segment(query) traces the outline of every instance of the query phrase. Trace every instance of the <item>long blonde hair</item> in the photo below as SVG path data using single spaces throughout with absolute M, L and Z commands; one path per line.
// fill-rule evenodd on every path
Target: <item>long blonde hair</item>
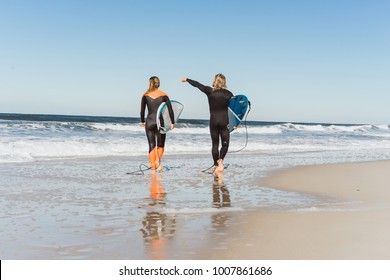
M 226 82 L 226 77 L 222 74 L 220 73 L 216 75 L 213 82 L 213 90 L 224 89 L 228 88 L 227 87 Z
M 152 76 L 151 78 L 150 76 L 149 83 L 149 87 L 147 91 L 146 90 L 146 94 L 153 91 L 158 89 L 160 85 L 160 81 L 158 77 L 156 76 Z

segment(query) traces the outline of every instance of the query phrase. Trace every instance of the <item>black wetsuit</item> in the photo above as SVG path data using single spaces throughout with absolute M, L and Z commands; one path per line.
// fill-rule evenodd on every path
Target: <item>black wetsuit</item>
M 145 128 L 146 133 L 149 144 L 149 154 L 156 146 L 156 138 L 157 140 L 157 147 L 164 147 L 165 144 L 166 134 L 162 134 L 158 131 L 157 126 L 156 120 L 157 110 L 164 101 L 167 104 L 170 117 L 172 124 L 174 124 L 174 115 L 169 97 L 166 95 L 161 95 L 156 98 L 153 98 L 147 95 L 143 95 L 141 102 L 141 110 L 140 114 L 141 118 L 141 122 L 145 122 L 145 109 L 147 105 L 148 113 L 146 121 Z
M 228 112 L 229 99 L 234 96 L 229 90 L 225 89 L 213 89 L 212 87 L 206 86 L 196 81 L 189 79 L 186 80 L 193 86 L 196 87 L 206 94 L 208 98 L 210 115 L 210 131 L 212 142 L 212 154 L 215 167 L 219 164 L 216 162 L 220 159 L 223 160 L 227 153 L 229 145 L 230 137 L 228 125 L 229 125 Z M 220 151 L 218 150 L 219 146 L 219 140 L 221 137 L 222 145 Z

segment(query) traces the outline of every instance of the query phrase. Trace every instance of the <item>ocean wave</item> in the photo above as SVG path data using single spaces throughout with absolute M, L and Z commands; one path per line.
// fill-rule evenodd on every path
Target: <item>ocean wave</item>
M 252 133 L 259 134 L 278 134 L 292 132 L 296 132 L 323 133 L 341 133 L 345 132 L 358 134 L 361 133 L 372 133 L 377 132 L 390 133 L 390 129 L 388 125 L 332 125 L 312 124 L 308 125 L 304 124 L 282 123 L 284 124 L 278 124 L 263 126 L 247 126 L 248 130 Z
M 6 143 L 3 140 L 0 144 L 0 162 L 15 162 L 30 161 L 44 159 L 73 158 L 78 157 L 93 157 L 116 156 L 122 156 L 129 155 L 133 156 L 142 155 L 147 153 L 147 146 L 136 149 L 135 148 L 136 143 L 129 141 L 124 141 L 113 143 L 109 141 L 87 141 L 87 139 L 32 139 L 28 140 L 11 140 Z
M 59 116 L 52 122 L 48 116 L 36 122 L 28 119 L 19 119 L 15 120 L 5 119 L 0 120 L 0 162 L 17 162 L 63 158 L 111 156 L 132 156 L 147 155 L 148 147 L 144 128 L 140 126 L 138 119 L 116 119 L 108 118 L 98 119 L 91 117 L 86 122 L 79 118 L 63 118 Z M 279 123 L 247 122 L 231 133 L 230 151 L 235 151 L 245 147 L 245 152 L 258 153 L 276 153 L 313 152 L 347 150 L 345 151 L 368 149 L 376 150 L 381 149 L 390 149 L 390 129 L 388 125 L 351 125 L 329 124 Z M 210 133 L 207 121 L 188 120 L 181 120 L 172 131 L 167 134 L 166 150 L 168 154 L 195 153 L 210 153 L 211 146 Z
M 10 123 L 2 122 L 0 125 L 0 129 L 14 132 L 21 131 L 25 132 L 30 130 L 33 131 L 38 131 L 36 130 L 52 132 L 55 131 L 61 132 L 70 131 L 68 132 L 79 131 L 81 132 L 86 131 L 120 131 L 137 132 L 144 131 L 144 128 L 137 124 L 128 124 L 106 123 L 91 123 L 69 122 L 32 122 Z
M 15 133 L 22 130 L 24 134 L 28 131 L 57 132 L 92 132 L 96 131 L 105 132 L 133 132 L 140 133 L 144 132 L 144 128 L 139 125 L 139 122 L 114 122 L 83 122 L 43 121 L 36 122 L 30 121 L 20 121 L 0 120 L 0 130 Z M 247 130 L 253 134 L 279 134 L 292 132 L 313 133 L 341 133 L 346 132 L 351 133 L 362 134 L 379 133 L 390 134 L 390 127 L 387 125 L 357 125 L 315 124 L 283 123 L 255 123 L 251 122 L 247 125 L 243 122 L 235 133 L 241 133 Z M 210 132 L 206 121 L 195 123 L 191 121 L 187 122 L 183 121 L 178 123 L 172 133 L 193 134 L 206 134 Z
M 143 135 L 136 137 L 80 137 L 58 138 L 41 138 L 37 137 L 21 138 L 11 138 L 3 137 L 0 141 L 0 162 L 25 162 L 39 160 L 44 160 L 70 158 L 95 157 L 120 156 L 146 156 L 148 152 L 147 138 Z M 386 140 L 378 141 L 374 139 L 368 140 L 344 139 L 331 139 L 327 138 L 321 139 L 314 138 L 294 139 L 290 138 L 268 139 L 258 139 L 253 137 L 246 143 L 245 139 L 232 138 L 229 149 L 229 154 L 245 148 L 241 153 L 264 154 L 279 154 L 284 155 L 290 153 L 337 151 L 358 151 L 367 150 L 390 149 L 390 141 Z M 208 135 L 193 137 L 189 135 L 185 137 L 181 134 L 168 136 L 165 148 L 166 154 L 172 155 L 189 154 L 210 154 L 211 142 Z
M 43 138 L 33 137 L 20 139 L 12 138 L 2 138 L 0 142 L 0 162 L 25 162 L 39 160 L 61 159 L 70 158 L 93 157 L 122 156 L 139 156 L 148 154 L 148 144 L 145 136 L 140 137 L 125 137 L 115 138 L 111 137 L 103 138 L 95 137 L 83 138 L 79 137 L 63 138 Z M 209 143 L 202 140 L 194 143 L 191 139 L 176 141 L 169 139 L 165 149 L 168 154 L 195 153 L 208 153 L 210 149 Z

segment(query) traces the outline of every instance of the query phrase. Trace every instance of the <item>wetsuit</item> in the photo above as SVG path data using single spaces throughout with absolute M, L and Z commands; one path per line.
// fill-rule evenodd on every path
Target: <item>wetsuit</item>
M 229 145 L 230 137 L 228 125 L 229 125 L 228 112 L 229 99 L 234 96 L 229 90 L 225 89 L 213 89 L 212 87 L 206 86 L 196 81 L 187 78 L 187 82 L 196 87 L 206 94 L 208 98 L 209 107 L 210 115 L 210 131 L 212 142 L 212 154 L 215 166 L 217 166 L 219 159 L 224 159 L 227 153 Z M 221 138 L 222 144 L 220 151 L 218 150 L 220 137 Z
M 149 144 L 149 154 L 156 146 L 159 147 L 164 148 L 166 136 L 165 134 L 161 134 L 158 130 L 156 120 L 157 110 L 164 101 L 167 105 L 172 125 L 174 122 L 174 115 L 169 97 L 165 94 L 160 91 L 158 97 L 152 97 L 147 94 L 144 94 L 141 101 L 141 110 L 140 114 L 141 118 L 141 122 L 144 123 L 145 121 L 145 109 L 147 106 L 148 112 L 146 121 L 145 128 L 146 133 Z M 157 138 L 157 143 L 155 142 Z

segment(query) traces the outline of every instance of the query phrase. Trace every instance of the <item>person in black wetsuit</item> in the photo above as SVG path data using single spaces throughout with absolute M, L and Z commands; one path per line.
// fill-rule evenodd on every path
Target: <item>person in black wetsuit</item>
M 214 162 L 214 171 L 218 171 L 222 172 L 224 168 L 223 165 L 223 161 L 228 151 L 230 138 L 229 127 L 228 111 L 229 99 L 234 95 L 226 88 L 226 80 L 225 76 L 221 74 L 217 74 L 213 82 L 213 87 L 206 86 L 196 81 L 184 77 L 181 82 L 186 82 L 199 89 L 207 95 L 208 99 L 210 115 L 210 131 L 212 142 L 212 155 Z M 219 149 L 219 142 L 220 138 L 222 143 L 220 150 Z
M 171 121 L 171 129 L 175 128 L 174 127 L 174 115 L 171 103 L 169 98 L 167 94 L 158 89 L 160 85 L 160 81 L 158 77 L 154 76 L 149 79 L 149 88 L 143 95 L 141 101 L 141 109 L 140 113 L 141 121 L 140 125 L 146 128 L 145 129 L 149 145 L 149 157 L 151 168 L 155 170 L 162 171 L 162 167 L 160 163 L 162 157 L 164 152 L 164 148 L 165 144 L 166 134 L 162 134 L 158 131 L 157 126 L 156 120 L 157 110 L 164 101 L 167 105 Z M 147 106 L 148 112 L 147 118 L 145 122 L 145 109 Z

